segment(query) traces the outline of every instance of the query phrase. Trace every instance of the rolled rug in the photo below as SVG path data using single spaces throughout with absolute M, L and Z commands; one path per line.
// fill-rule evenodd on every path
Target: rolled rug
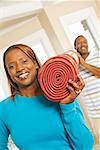
M 75 62 L 77 65 L 78 68 L 79 66 L 79 58 L 76 51 L 72 50 L 69 50 L 63 54 L 67 55 L 66 54 L 68 55 L 69 54 Z
M 59 102 L 59 101 L 64 99 L 65 98 L 69 95 L 69 90 L 67 88 L 68 80 L 70 79 L 74 81 L 77 81 L 78 79 L 78 73 L 77 64 L 75 60 L 72 56 L 66 53 L 58 56 L 53 57 L 47 60 L 40 68 L 38 74 L 38 80 L 40 84 L 41 88 L 48 100 L 50 100 L 54 102 Z

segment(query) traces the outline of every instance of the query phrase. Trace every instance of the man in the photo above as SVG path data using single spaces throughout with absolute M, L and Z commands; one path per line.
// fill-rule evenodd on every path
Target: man
M 77 37 L 74 42 L 74 46 L 78 53 L 78 55 L 80 59 L 80 66 L 81 74 L 84 79 L 85 83 L 85 87 L 81 95 L 84 98 L 82 98 L 84 101 L 87 107 L 88 115 L 90 119 L 93 131 L 96 137 L 96 141 L 99 145 L 100 143 L 100 62 L 99 51 L 95 52 L 95 54 L 90 53 L 88 50 L 88 43 L 86 38 L 82 35 L 81 35 Z

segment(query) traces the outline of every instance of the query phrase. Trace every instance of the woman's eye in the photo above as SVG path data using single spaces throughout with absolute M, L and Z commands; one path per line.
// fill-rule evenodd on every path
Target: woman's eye
M 27 63 L 29 61 L 27 60 L 23 60 L 22 63 Z
M 14 65 L 12 65 L 8 67 L 10 68 L 8 69 L 13 69 L 14 67 Z

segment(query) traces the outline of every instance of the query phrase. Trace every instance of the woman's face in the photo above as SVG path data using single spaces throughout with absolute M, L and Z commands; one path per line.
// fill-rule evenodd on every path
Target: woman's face
M 83 37 L 79 37 L 76 41 L 76 49 L 80 54 L 84 54 L 88 53 L 88 44 L 87 40 Z
M 7 51 L 6 57 L 5 59 L 8 72 L 10 76 L 14 83 L 15 83 L 19 86 L 18 87 L 22 88 L 27 87 L 33 84 L 36 78 L 37 70 L 36 72 L 36 67 L 37 65 L 35 61 L 33 62 L 24 52 L 23 53 L 20 49 L 16 48 L 14 49 L 13 49 L 8 52 Z

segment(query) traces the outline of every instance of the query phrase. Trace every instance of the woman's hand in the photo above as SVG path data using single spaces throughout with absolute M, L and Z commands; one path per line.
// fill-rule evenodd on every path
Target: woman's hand
M 77 83 L 71 80 L 68 81 L 68 86 L 67 87 L 70 93 L 68 97 L 60 101 L 61 104 L 65 104 L 72 103 L 76 97 L 80 94 L 85 85 L 83 80 L 79 75 Z

